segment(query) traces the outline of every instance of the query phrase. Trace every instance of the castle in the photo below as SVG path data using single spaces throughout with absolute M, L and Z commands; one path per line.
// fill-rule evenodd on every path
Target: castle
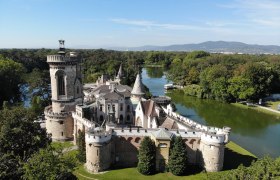
M 99 78 L 96 83 L 82 85 L 82 69 L 80 65 L 80 60 L 75 52 L 65 53 L 64 40 L 59 40 L 60 46 L 58 55 L 47 55 L 47 61 L 50 66 L 51 85 L 52 97 L 52 105 L 45 108 L 46 126 L 47 132 L 52 134 L 52 140 L 59 141 L 74 140 L 75 144 L 79 132 L 85 132 L 86 154 L 86 162 L 85 166 L 89 172 L 98 172 L 106 170 L 113 166 L 126 167 L 136 166 L 138 161 L 137 155 L 141 141 L 145 136 L 149 136 L 155 142 L 156 148 L 156 167 L 158 171 L 164 171 L 169 157 L 170 142 L 173 137 L 177 136 L 181 136 L 186 145 L 189 164 L 199 165 L 209 172 L 220 171 L 223 167 L 225 144 L 229 142 L 229 134 L 231 129 L 228 127 L 219 128 L 206 126 L 180 115 L 173 111 L 171 104 L 171 99 L 167 97 L 154 97 L 148 100 L 144 99 L 144 94 L 143 86 L 140 74 L 137 75 L 133 88 L 120 84 L 123 74 L 121 65 L 116 77 L 112 80 L 108 76 L 104 75 Z

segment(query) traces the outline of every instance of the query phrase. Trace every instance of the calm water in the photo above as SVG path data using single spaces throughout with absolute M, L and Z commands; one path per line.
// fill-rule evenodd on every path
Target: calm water
M 254 110 L 238 108 L 232 105 L 210 100 L 202 100 L 194 97 L 184 96 L 182 92 L 174 91 L 167 94 L 166 95 L 170 96 L 175 104 L 179 113 L 203 124 L 220 127 L 227 126 L 232 127 L 231 140 L 232 140 L 259 157 L 268 154 L 274 157 L 280 156 L 280 119 L 274 116 L 258 112 Z M 143 82 L 150 90 L 153 95 L 164 95 L 163 85 L 168 83 L 163 73 L 163 68 L 144 68 L 142 72 L 142 78 Z

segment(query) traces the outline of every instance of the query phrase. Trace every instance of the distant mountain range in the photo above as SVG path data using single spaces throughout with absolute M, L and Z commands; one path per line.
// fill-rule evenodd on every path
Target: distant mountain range
M 263 45 L 247 44 L 239 42 L 216 41 L 215 41 L 209 41 L 205 42 L 196 44 L 183 44 L 164 46 L 152 46 L 130 47 L 123 47 L 107 48 L 110 49 L 124 51 L 153 51 L 151 50 L 158 51 L 188 51 L 201 50 L 213 53 L 235 53 L 256 54 L 280 54 L 280 46 L 274 45 Z

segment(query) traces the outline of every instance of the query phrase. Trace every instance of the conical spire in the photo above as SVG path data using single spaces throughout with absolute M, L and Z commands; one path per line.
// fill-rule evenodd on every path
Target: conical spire
M 133 88 L 131 92 L 132 95 L 142 95 L 146 94 L 144 92 L 144 90 L 141 78 L 138 72 Z
M 122 63 L 119 68 L 118 74 L 117 74 L 116 78 L 121 79 L 122 75 L 123 77 L 122 70 Z

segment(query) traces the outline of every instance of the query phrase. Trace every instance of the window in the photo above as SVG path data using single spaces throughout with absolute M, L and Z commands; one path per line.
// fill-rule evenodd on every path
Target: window
M 108 111 L 110 111 L 110 105 L 109 104 L 107 105 Z
M 159 143 L 158 147 L 167 147 L 167 144 L 165 143 Z
M 103 110 L 103 109 L 101 104 L 99 107 L 100 112 L 101 111 Z
M 99 156 L 99 150 L 97 148 L 97 156 Z
M 61 132 L 61 136 L 63 136 L 63 132 Z
M 63 124 L 63 121 L 60 121 L 60 124 Z
M 59 76 L 58 74 L 58 95 L 65 95 L 65 85 L 64 76 L 60 74 Z
M 127 110 L 129 113 L 130 109 L 130 106 L 128 104 L 127 106 Z
M 115 105 L 112 105 L 112 109 L 114 113 L 115 111 Z
M 129 122 L 130 120 L 130 116 L 128 114 L 127 117 L 126 121 Z
M 120 107 L 120 111 L 123 111 L 123 104 L 121 102 Z
M 79 87 L 77 87 L 77 94 L 79 94 Z

